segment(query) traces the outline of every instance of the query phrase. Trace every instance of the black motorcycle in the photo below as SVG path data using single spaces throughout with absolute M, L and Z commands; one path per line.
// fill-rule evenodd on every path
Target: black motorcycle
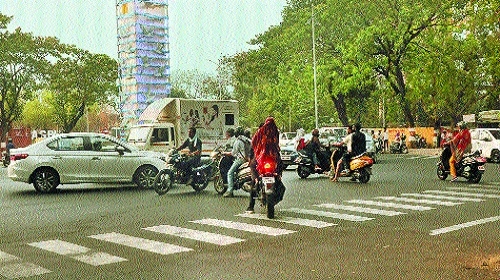
M 479 150 L 473 153 L 465 154 L 460 161 L 455 164 L 457 176 L 466 178 L 470 183 L 478 183 L 481 179 L 485 171 L 486 158 L 482 157 Z M 449 160 L 452 154 L 451 150 L 449 145 L 445 145 L 441 153 L 439 162 L 437 164 L 437 175 L 440 180 L 445 180 L 450 173 L 449 168 L 450 170 Z
M 408 148 L 406 144 L 406 137 L 407 136 L 403 135 L 400 142 L 396 141 L 392 142 L 389 148 L 390 148 L 390 153 L 393 154 L 397 154 L 395 153 L 402 154 L 407 154 L 408 152 Z
M 268 161 L 264 160 L 264 172 L 258 176 L 258 179 L 254 189 L 251 192 L 255 199 L 260 201 L 262 206 L 266 212 L 267 218 L 272 219 L 275 217 L 275 206 L 283 199 L 284 195 L 286 189 L 281 180 L 281 178 L 277 171 L 278 170 L 276 162 Z
M 317 153 L 319 164 L 318 164 L 321 169 L 315 169 L 315 166 L 313 162 L 313 157 L 312 152 L 305 149 L 298 151 L 298 156 L 295 162 L 298 166 L 297 167 L 297 173 L 300 178 L 306 178 L 312 174 L 319 173 L 317 174 L 322 174 L 326 172 L 329 172 L 331 167 L 330 163 L 330 159 L 332 152 L 330 148 L 321 147 L 321 151 Z
M 219 159 L 218 164 L 213 178 L 215 191 L 220 194 L 224 194 L 227 190 L 228 186 L 227 177 L 228 172 L 234 161 L 234 157 L 225 155 L 221 155 Z M 244 191 L 249 192 L 252 190 L 252 184 L 251 171 L 248 162 L 244 162 L 238 169 L 234 178 L 234 186 L 233 190 L 243 189 Z
M 164 194 L 169 191 L 173 184 L 173 183 L 190 185 L 196 192 L 202 191 L 207 187 L 212 171 L 213 165 L 213 161 L 207 162 L 200 165 L 202 166 L 192 167 L 186 167 L 184 163 L 190 158 L 187 155 L 179 153 L 176 149 L 172 149 L 168 156 L 167 165 L 165 169 L 159 171 L 155 178 L 153 185 L 156 192 L 160 195 Z

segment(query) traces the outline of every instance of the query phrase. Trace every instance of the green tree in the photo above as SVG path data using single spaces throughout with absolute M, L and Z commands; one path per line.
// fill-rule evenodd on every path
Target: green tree
M 59 41 L 55 38 L 49 37 L 45 38 L 41 37 L 36 37 L 29 33 L 22 32 L 19 27 L 10 33 L 6 28 L 13 18 L 0 14 L 0 57 L 0 120 L 1 140 L 5 140 L 5 135 L 10 129 L 13 123 L 21 117 L 25 102 L 31 98 L 30 94 L 34 91 L 43 79 L 52 59 L 58 57 L 58 51 Z
M 32 129 L 56 129 L 57 125 L 54 121 L 53 115 L 55 115 L 53 107 L 49 105 L 49 102 L 52 98 L 52 93 L 48 91 L 39 91 L 35 97 L 31 100 L 27 101 L 23 109 L 22 117 L 20 122 L 23 126 L 28 127 Z
M 88 107 L 96 103 L 102 105 L 111 103 L 117 97 L 118 93 L 116 82 L 117 76 L 117 62 L 108 56 L 103 54 L 93 54 L 76 48 L 72 46 L 66 46 L 65 55 L 55 62 L 52 66 L 49 74 L 48 85 L 53 93 L 53 97 L 49 102 L 54 109 L 56 122 L 60 127 L 63 132 L 70 132 L 75 126 L 80 118 L 85 114 Z

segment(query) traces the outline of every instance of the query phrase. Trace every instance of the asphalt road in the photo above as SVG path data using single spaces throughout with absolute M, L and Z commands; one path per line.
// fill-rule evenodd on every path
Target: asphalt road
M 235 192 L 236 198 L 224 198 L 216 194 L 211 183 L 205 191 L 196 194 L 187 186 L 178 186 L 161 197 L 151 190 L 140 190 L 130 185 L 96 185 L 92 184 L 60 186 L 55 194 L 38 195 L 31 185 L 13 182 L 5 177 L 5 169 L 0 169 L 0 279 L 26 278 L 31 279 L 500 279 L 500 174 L 498 165 L 487 163 L 485 176 L 478 185 L 471 185 L 462 179 L 458 182 L 440 181 L 435 174 L 436 156 L 423 153 L 419 155 L 383 155 L 373 169 L 373 176 L 367 184 L 354 183 L 345 178 L 334 184 L 326 176 L 316 175 L 301 180 L 293 169 L 284 172 L 284 181 L 287 188 L 284 199 L 276 208 L 276 220 L 267 220 L 260 214 L 258 205 L 254 216 L 242 216 L 247 205 L 248 194 L 240 190 Z

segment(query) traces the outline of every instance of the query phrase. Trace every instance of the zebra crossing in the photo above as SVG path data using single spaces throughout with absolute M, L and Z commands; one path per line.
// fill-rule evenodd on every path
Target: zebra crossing
M 388 218 L 401 215 L 405 215 L 411 212 L 416 213 L 435 210 L 439 207 L 453 207 L 468 203 L 480 203 L 488 199 L 500 199 L 500 185 L 468 185 L 460 188 L 454 185 L 442 190 L 425 190 L 420 193 L 402 193 L 397 196 L 380 196 L 369 199 L 353 199 L 347 200 L 342 203 L 326 203 L 314 204 L 309 207 L 280 209 L 275 219 L 268 219 L 266 215 L 253 213 L 236 214 L 233 221 L 214 218 L 206 218 L 190 221 L 187 227 L 164 224 L 141 228 L 141 231 L 155 233 L 160 240 L 162 236 L 193 240 L 218 246 L 228 246 L 247 241 L 243 238 L 231 236 L 231 232 L 245 232 L 253 236 L 271 236 L 276 237 L 298 233 L 297 227 L 303 227 L 319 229 L 340 226 L 335 221 L 341 221 L 358 223 L 367 222 L 382 217 Z M 116 256 L 102 251 L 98 248 L 92 248 L 58 239 L 44 240 L 25 244 L 33 248 L 54 254 L 96 267 L 127 262 L 126 256 Z M 83 237 L 102 242 L 103 246 L 107 243 L 113 244 L 160 255 L 187 254 L 200 249 L 196 249 L 147 238 L 114 232 L 100 233 Z M 35 276 L 53 272 L 37 264 L 25 262 L 21 258 L 6 252 L 0 251 L 0 276 L 9 279 L 14 279 Z M 465 221 L 461 224 L 455 225 L 447 225 L 442 228 L 432 230 L 429 234 L 433 236 L 481 224 L 500 221 L 500 215 L 475 221 Z M 268 226 L 252 223 L 256 220 L 267 220 Z M 209 229 L 209 231 L 196 229 L 197 225 Z M 225 234 L 217 233 L 218 229 L 225 229 Z M 306 215 L 313 218 L 295 217 L 298 215 Z M 293 225 L 295 229 L 289 229 L 286 225 Z

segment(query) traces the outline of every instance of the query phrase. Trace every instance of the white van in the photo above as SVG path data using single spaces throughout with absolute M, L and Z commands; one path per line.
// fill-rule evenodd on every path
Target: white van
M 479 128 L 475 129 L 472 129 L 471 132 L 472 151 L 480 150 L 482 156 L 490 160 L 491 162 L 500 163 L 500 128 Z

